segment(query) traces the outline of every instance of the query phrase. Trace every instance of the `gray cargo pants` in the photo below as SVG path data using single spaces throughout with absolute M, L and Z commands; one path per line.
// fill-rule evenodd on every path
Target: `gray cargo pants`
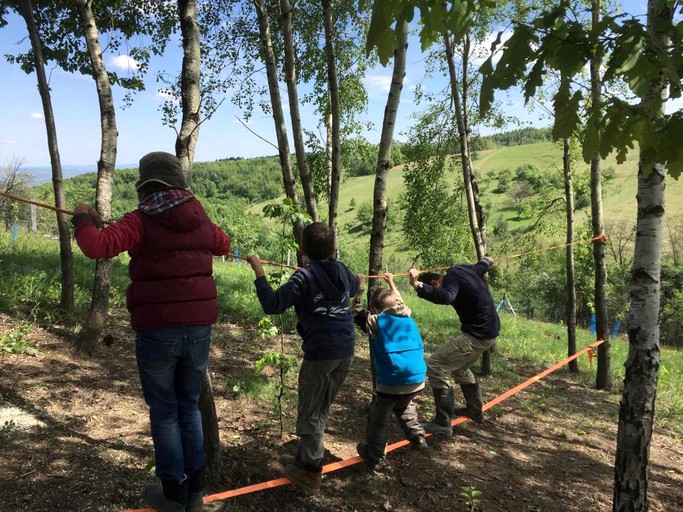
M 433 389 L 440 388 L 452 388 L 450 377 L 458 384 L 474 384 L 476 380 L 470 368 L 483 352 L 495 345 L 497 338 L 482 340 L 474 337 L 464 332 L 459 332 L 450 340 L 436 350 L 427 361 L 427 374 L 430 385 Z
M 323 439 L 325 424 L 331 404 L 334 400 L 350 369 L 354 357 L 340 359 L 319 361 L 303 360 L 298 379 L 298 404 L 296 433 L 299 438 L 299 443 L 297 449 L 297 459 L 306 469 L 314 470 L 321 468 L 324 455 L 324 444 Z

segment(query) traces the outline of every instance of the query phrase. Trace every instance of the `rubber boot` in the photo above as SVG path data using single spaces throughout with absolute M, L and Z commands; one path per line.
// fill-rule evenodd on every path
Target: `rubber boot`
M 430 422 L 422 423 L 424 430 L 429 433 L 443 435 L 447 437 L 452 437 L 452 420 L 454 412 L 454 394 L 452 388 L 434 388 L 433 391 L 436 413 L 434 419 Z
M 482 410 L 483 404 L 481 390 L 478 382 L 471 384 L 461 384 L 460 386 L 466 402 L 466 406 L 461 408 L 456 408 L 454 411 L 454 417 L 464 416 L 468 417 L 474 421 L 478 425 L 482 425 L 484 422 L 484 418 Z

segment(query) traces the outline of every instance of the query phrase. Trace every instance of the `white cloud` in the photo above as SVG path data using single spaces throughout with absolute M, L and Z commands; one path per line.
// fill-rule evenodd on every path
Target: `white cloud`
M 366 86 L 369 90 L 378 89 L 385 92 L 389 92 L 391 84 L 392 76 L 390 75 L 366 75 L 364 79 Z
M 480 42 L 474 42 L 472 50 L 472 62 L 477 65 L 481 65 L 490 56 L 492 43 L 498 38 L 498 32 L 493 32 L 488 34 L 484 40 Z M 501 49 L 513 33 L 511 29 L 507 29 L 500 34 L 500 41 L 496 48 L 496 51 L 492 59 L 494 67 L 500 59 L 502 55 Z
M 39 112 L 35 112 L 31 114 L 30 117 L 36 119 L 43 119 L 44 117 L 45 116 L 41 113 Z
M 17 144 L 17 141 L 15 140 L 3 140 L 2 143 L 5 144 Z
M 668 115 L 678 111 L 683 110 L 683 98 L 677 98 L 672 100 L 667 101 L 664 105 L 665 111 Z
M 127 55 L 119 55 L 110 59 L 109 66 L 123 70 L 136 70 L 140 67 L 138 62 L 133 58 Z

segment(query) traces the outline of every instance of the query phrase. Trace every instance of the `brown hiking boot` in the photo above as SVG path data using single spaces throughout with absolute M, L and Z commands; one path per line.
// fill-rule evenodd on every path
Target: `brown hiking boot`
M 297 459 L 296 456 L 287 454 L 283 454 L 278 458 L 278 462 L 284 467 L 291 464 L 295 464 Z
M 308 493 L 313 494 L 318 493 L 321 487 L 322 475 L 322 471 L 311 471 L 294 464 L 289 464 L 284 467 L 284 475 L 294 484 Z

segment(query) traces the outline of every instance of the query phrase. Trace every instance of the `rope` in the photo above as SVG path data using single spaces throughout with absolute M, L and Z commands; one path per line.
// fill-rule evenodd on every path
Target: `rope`
M 589 239 L 581 240 L 540 249 L 504 256 L 497 258 L 491 258 L 494 262 L 526 256 L 545 252 L 583 243 L 594 242 L 606 243 L 607 239 L 607 234 L 600 234 Z M 73 215 L 73 212 L 43 203 L 20 197 L 4 192 L 0 191 L 0 195 L 14 200 L 38 206 L 69 215 Z M 265 260 L 260 260 L 262 264 L 297 270 L 302 267 Z M 433 272 L 437 272 L 449 269 L 450 265 L 421 271 L 421 273 Z M 245 259 L 244 256 L 226 254 L 225 256 L 237 259 Z M 393 277 L 407 277 L 410 273 L 395 273 Z M 362 275 L 366 278 L 383 278 L 383 275 Z M 104 223 L 110 224 L 108 221 Z
M 0 195 L 8 198 L 14 200 L 30 204 L 37 206 L 55 211 L 61 213 L 69 215 L 73 215 L 73 212 L 68 210 L 62 209 L 51 205 L 28 199 L 19 197 L 8 193 L 0 191 Z
M 584 354 L 588 352 L 592 367 L 593 351 L 605 341 L 599 340 L 589 346 L 557 363 L 515 387 L 509 390 L 488 402 L 481 409 L 485 411 L 489 409 L 542 379 L 544 377 Z M 204 497 L 203 503 L 214 502 L 278 487 L 291 483 L 288 478 L 283 477 L 251 485 L 214 494 Z M 331 473 L 354 465 L 364 461 L 362 457 L 357 456 L 328 464 L 323 467 L 323 474 Z M 403 440 L 387 446 L 386 453 L 392 452 L 409 444 L 409 440 Z M 471 420 L 464 416 L 452 420 L 453 427 Z M 140 509 L 129 509 L 120 512 L 155 512 L 150 507 Z M 428 432 L 426 436 L 432 436 Z

